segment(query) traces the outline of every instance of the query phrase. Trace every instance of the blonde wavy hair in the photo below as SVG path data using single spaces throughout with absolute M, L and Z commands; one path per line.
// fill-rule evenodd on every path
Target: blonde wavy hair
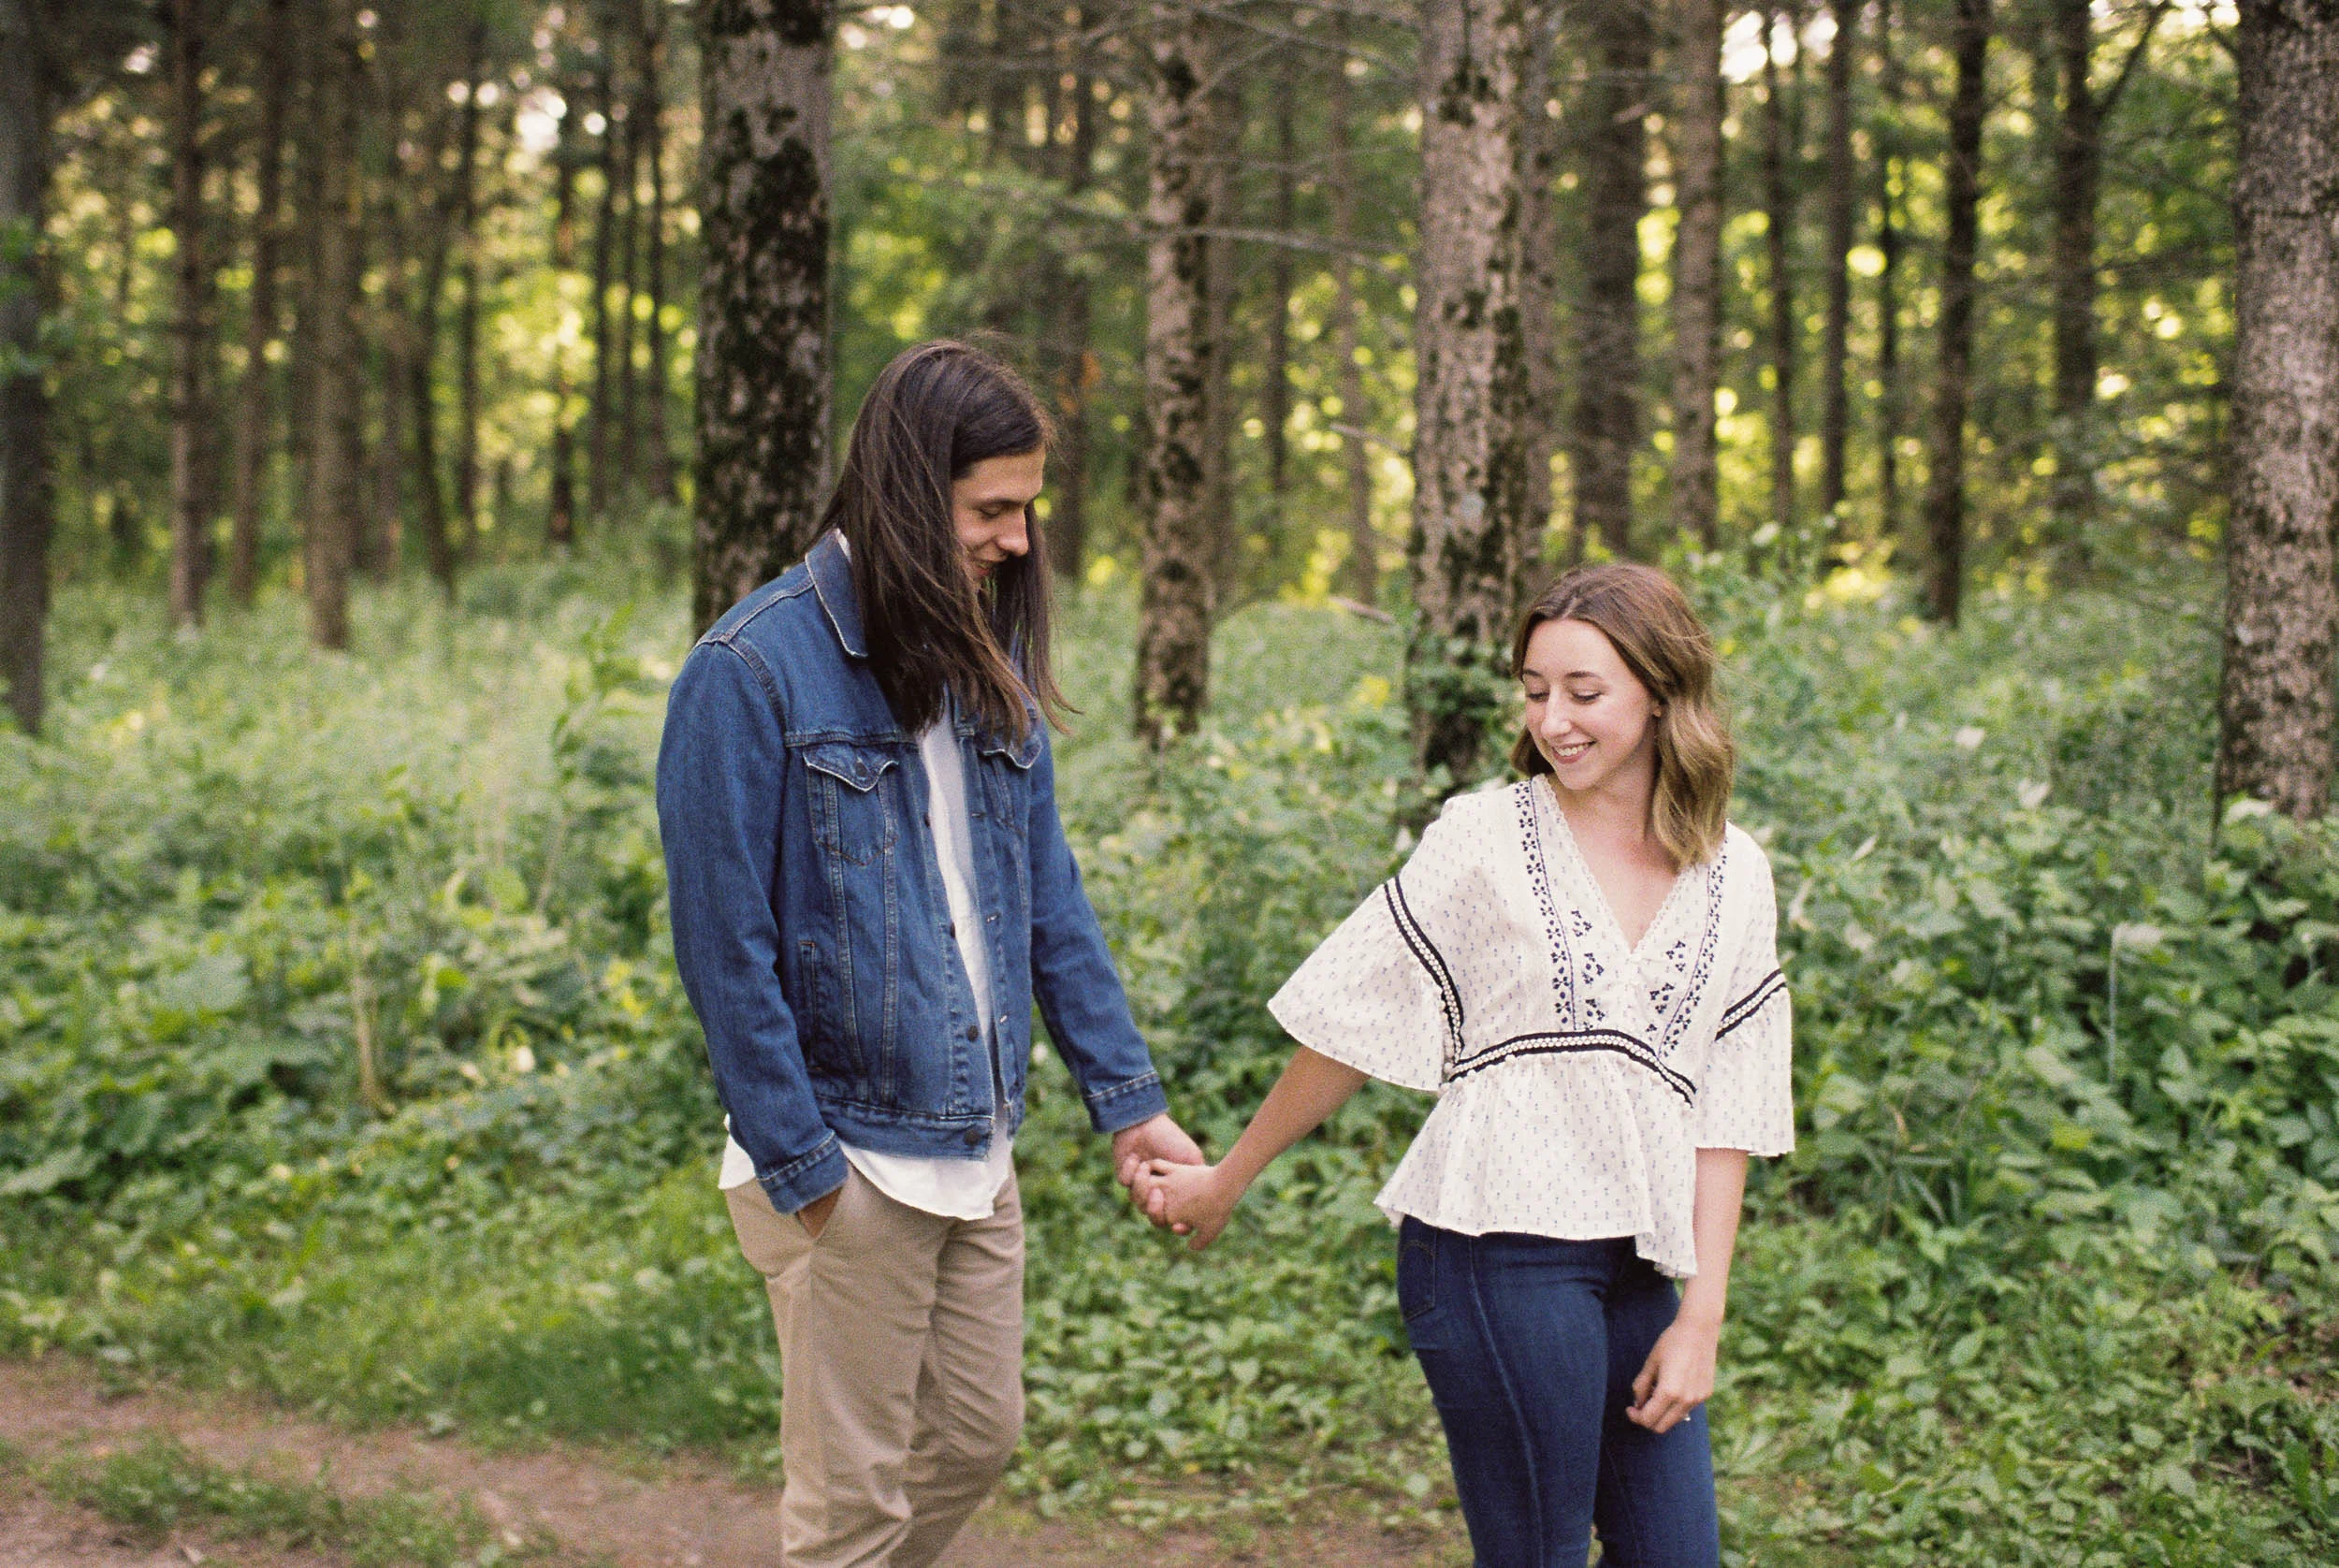
M 1652 720 L 1657 759 L 1649 828 L 1678 867 L 1709 862 L 1721 851 L 1734 775 L 1735 748 L 1716 682 L 1717 658 L 1711 635 L 1674 581 L 1659 569 L 1633 562 L 1577 566 L 1559 577 L 1525 612 L 1514 638 L 1510 666 L 1515 679 L 1523 674 L 1527 646 L 1535 628 L 1547 621 L 1571 618 L 1602 631 L 1660 709 Z M 1523 725 L 1511 757 L 1514 767 L 1531 778 L 1553 770 Z

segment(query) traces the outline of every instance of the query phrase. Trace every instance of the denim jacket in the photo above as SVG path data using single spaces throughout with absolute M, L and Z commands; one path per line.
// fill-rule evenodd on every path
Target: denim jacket
M 957 944 L 928 820 L 930 789 L 917 737 L 898 723 L 871 672 L 847 556 L 832 533 L 800 565 L 746 597 L 700 639 L 671 689 L 656 790 L 679 972 L 704 1029 L 719 1097 L 774 1208 L 790 1213 L 843 1184 L 848 1168 L 838 1141 L 907 1155 L 978 1157 L 987 1152 L 998 1106 L 1009 1136 L 1022 1124 L 1034 999 L 1099 1132 L 1113 1132 L 1164 1111 L 1167 1105 L 1058 819 L 1048 733 L 1037 717 L 1020 744 L 957 720 L 980 903 L 997 1009 L 988 1045 Z

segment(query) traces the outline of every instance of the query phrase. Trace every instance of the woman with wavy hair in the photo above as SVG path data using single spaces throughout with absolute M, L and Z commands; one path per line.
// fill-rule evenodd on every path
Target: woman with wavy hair
M 1705 1401 L 1711 1393 L 1748 1156 L 1792 1150 L 1789 1001 L 1778 963 L 1772 875 L 1760 845 L 1725 820 L 1735 753 L 1716 693 L 1713 642 L 1676 584 L 1649 566 L 1611 563 L 1569 571 L 1525 612 L 1513 646 L 1524 712 L 1513 760 L 1523 780 L 1452 798 L 1405 864 L 1314 952 L 1269 1004 L 1300 1049 L 1242 1136 L 1217 1166 L 1149 1165 L 1138 1184 L 1150 1214 L 1208 1246 L 1258 1171 L 1375 1077 L 1439 1098 L 1377 1202 L 1398 1227 L 1400 1306 L 1446 1433 L 1460 1504 L 1481 1568 L 1583 1568 L 1596 1525 L 1606 1568 L 1713 1568 L 1720 1546 Z

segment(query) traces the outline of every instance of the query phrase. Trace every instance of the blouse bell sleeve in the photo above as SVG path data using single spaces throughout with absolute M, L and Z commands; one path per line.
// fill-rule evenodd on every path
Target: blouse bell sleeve
M 1755 904 L 1732 974 L 1727 1002 L 1720 1020 L 1697 1095 L 1694 1140 L 1696 1147 L 1742 1150 L 1759 1156 L 1783 1155 L 1795 1147 L 1792 1094 L 1792 1004 L 1778 956 L 1776 893 L 1767 860 L 1757 849 L 1751 895 Z
M 1434 1093 L 1443 1082 L 1445 1064 L 1460 1053 L 1462 1013 L 1460 997 L 1439 941 L 1441 929 L 1450 937 L 1479 878 L 1449 812 L 1430 825 L 1403 869 L 1375 890 L 1322 942 L 1269 1002 L 1270 1011 L 1295 1041 L 1381 1081 L 1407 1088 Z

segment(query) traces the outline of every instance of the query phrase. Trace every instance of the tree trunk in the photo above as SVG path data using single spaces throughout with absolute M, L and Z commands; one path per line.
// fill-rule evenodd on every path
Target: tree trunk
M 698 350 L 698 474 L 694 547 L 694 617 L 703 629 L 748 591 L 799 559 L 814 541 L 826 473 L 829 432 L 828 267 L 830 233 L 828 179 L 833 13 L 828 0 L 736 0 L 701 7 L 703 121 L 701 335 Z
M 1286 429 L 1289 417 L 1289 319 L 1293 283 L 1292 248 L 1281 240 L 1295 233 L 1298 154 L 1295 103 L 1299 87 L 1297 49 L 1284 49 L 1272 84 L 1271 116 L 1275 151 L 1271 222 L 1279 240 L 1270 247 L 1265 356 L 1261 377 L 1260 414 L 1268 475 L 1270 531 L 1280 543 L 1285 517 L 1288 461 Z
M 283 128 L 290 79 L 290 32 L 295 23 L 290 0 L 268 0 L 258 31 L 261 118 L 255 152 L 257 206 L 254 220 L 253 270 L 234 459 L 234 504 L 229 569 L 229 592 L 237 604 L 249 608 L 255 593 L 262 493 L 274 376 L 266 355 L 278 331 L 276 291 L 278 258 L 284 232 L 280 191 Z
M 1638 341 L 1639 221 L 1647 210 L 1647 132 L 1653 31 L 1647 0 L 1595 0 L 1575 14 L 1592 75 L 1585 92 L 1583 289 L 1577 311 L 1577 393 L 1571 445 L 1576 549 L 1580 553 L 1594 531 L 1616 555 L 1632 554 L 1632 465 L 1641 434 Z
M 609 307 L 618 174 L 611 43 L 605 40 L 595 67 L 595 100 L 603 121 L 598 165 L 603 180 L 592 246 L 592 298 L 593 385 L 588 417 L 588 516 L 598 519 L 606 514 L 609 498 L 612 315 Z
M 2332 516 L 2339 499 L 2339 6 L 2332 0 L 2243 0 L 2236 53 L 2239 152 L 2234 203 L 2237 259 L 2230 452 L 2233 462 L 2217 781 L 2220 796 L 2250 795 L 2303 820 L 2329 810 L 2333 754 L 2334 637 L 2339 632 L 2339 603 L 2334 603 Z
M 478 339 L 480 248 L 477 232 L 477 167 L 480 138 L 480 91 L 485 71 L 486 26 L 484 16 L 473 17 L 467 52 L 466 93 L 459 111 L 454 210 L 458 299 L 456 329 L 458 368 L 458 424 L 455 469 L 454 543 L 458 559 L 468 559 L 477 539 L 479 525 L 479 370 Z
M 1671 467 L 1672 514 L 1676 532 L 1698 539 L 1710 551 L 1719 542 L 1718 442 L 1716 399 L 1720 381 L 1724 84 L 1720 64 L 1727 0 L 1681 0 L 1679 58 L 1684 87 L 1673 158 L 1678 221 L 1675 244 L 1672 308 L 1675 348 L 1673 385 L 1674 449 Z
M 38 734 L 43 720 L 45 622 L 50 602 L 48 554 L 53 524 L 48 399 L 37 352 L 45 287 L 42 232 L 49 171 L 49 109 L 34 0 L 0 0 L 0 684 L 5 684 L 7 707 L 26 734 Z
M 428 569 L 450 603 L 454 600 L 458 564 L 450 533 L 446 492 L 439 457 L 435 380 L 441 331 L 441 317 L 451 240 L 451 196 L 440 181 L 440 168 L 446 139 L 446 119 L 434 110 L 431 134 L 422 162 L 430 192 L 420 278 L 412 313 L 411 345 L 405 363 L 413 457 L 411 463 L 419 503 L 418 519 Z
M 1374 606 L 1380 594 L 1379 543 L 1372 519 L 1372 487 L 1367 436 L 1367 397 L 1359 360 L 1359 312 L 1355 262 L 1350 253 L 1357 235 L 1356 171 L 1353 158 L 1348 65 L 1349 23 L 1344 12 L 1332 14 L 1333 61 L 1328 109 L 1328 171 L 1331 188 L 1335 295 L 1332 324 L 1337 391 L 1345 426 L 1340 432 L 1348 514 L 1349 554 L 1347 564 L 1349 593 L 1360 605 Z
M 2053 0 L 2051 17 L 2063 87 L 2055 137 L 2054 218 L 2050 260 L 2052 277 L 2056 474 L 2050 496 L 2056 534 L 2068 552 L 2085 555 L 2093 490 L 2093 443 L 2088 425 L 2095 399 L 2097 356 L 2095 333 L 2095 223 L 2100 163 L 2100 123 L 2090 76 L 2093 53 L 2093 21 L 2089 0 Z
M 1991 25 L 1989 0 L 1954 0 L 1952 37 L 1957 73 L 1949 113 L 1949 140 L 1945 186 L 1946 227 L 1941 287 L 1932 444 L 1925 502 L 1928 548 L 1926 596 L 1929 615 L 1944 624 L 1955 626 L 1961 608 L 1964 544 L 1964 438 L 1969 397 L 1982 136 L 1985 108 L 1984 75 Z
M 1134 715 L 1136 733 L 1155 746 L 1194 729 L 1208 701 L 1210 635 L 1213 612 L 1213 520 L 1209 514 L 1210 377 L 1216 346 L 1210 341 L 1212 270 L 1208 229 L 1218 216 L 1212 209 L 1214 101 L 1210 28 L 1198 8 L 1176 0 L 1149 0 L 1147 42 L 1151 67 L 1148 99 L 1147 304 L 1144 354 L 1147 430 L 1142 531 L 1140 616 Z
M 1410 558 L 1416 622 L 1407 661 L 1407 690 L 1419 765 L 1458 784 L 1475 779 L 1487 766 L 1487 728 L 1503 698 L 1519 515 L 1528 501 L 1524 430 L 1531 394 L 1518 303 L 1521 239 L 1516 190 L 1522 149 L 1518 90 L 1529 36 L 1523 0 L 1423 0 L 1421 202 L 1417 263 L 1415 528 Z M 1604 64 L 1647 71 L 1646 33 L 1620 17 L 1612 23 L 1625 36 L 1604 41 Z M 1605 155 L 1595 158 L 1594 182 L 1628 183 Z M 1614 268 L 1612 256 L 1596 253 L 1588 263 L 1595 276 Z M 1638 143 L 1638 115 L 1619 127 Z
M 639 494 L 640 481 L 639 378 L 634 355 L 637 323 L 635 308 L 640 293 L 639 260 L 641 140 L 632 105 L 629 104 L 617 160 L 622 187 L 617 244 L 621 303 L 617 314 L 613 343 L 617 409 L 614 443 L 616 457 L 613 481 L 617 497 L 629 503 Z
M 1770 298 L 1769 361 L 1773 375 L 1773 406 L 1770 435 L 1772 494 L 1771 521 L 1783 536 L 1793 526 L 1796 430 L 1794 392 L 1796 366 L 1796 319 L 1794 302 L 1792 240 L 1796 218 L 1795 188 L 1791 166 L 1800 150 L 1790 125 L 1788 106 L 1778 58 L 1778 33 L 1782 22 L 1792 36 L 1799 36 L 1795 12 L 1765 9 L 1763 80 L 1765 87 L 1764 151 L 1765 243 Z
M 1514 609 L 1521 609 L 1540 591 L 1544 553 L 1553 511 L 1551 466 L 1564 414 L 1559 359 L 1559 271 L 1561 258 L 1555 194 L 1562 151 L 1559 123 L 1548 109 L 1553 88 L 1551 65 L 1558 40 L 1559 7 L 1548 0 L 1528 0 L 1524 22 L 1528 42 L 1522 58 L 1519 198 L 1520 263 L 1518 280 L 1521 335 L 1528 385 L 1528 401 L 1522 427 L 1526 495 L 1518 518 L 1518 533 L 1511 544 Z
M 1085 272 L 1074 268 L 1064 275 L 1060 331 L 1063 339 L 1055 357 L 1054 398 L 1057 426 L 1052 506 L 1048 523 L 1047 556 L 1061 577 L 1078 581 L 1086 547 L 1086 502 L 1089 479 L 1088 397 L 1097 375 L 1090 349 L 1091 319 L 1089 281 Z M 1063 181 L 1068 198 L 1076 202 L 1087 192 L 1093 176 L 1097 139 L 1095 80 L 1083 68 L 1074 75 L 1072 127 Z M 1080 13 L 1083 28 L 1091 18 L 1085 7 Z M 1087 65 L 1084 44 L 1079 65 Z
M 1845 498 L 1849 421 L 1848 370 L 1851 296 L 1849 257 L 1852 243 L 1856 192 L 1852 130 L 1852 89 L 1861 0 L 1830 0 L 1836 27 L 1826 67 L 1828 119 L 1826 134 L 1827 192 L 1825 204 L 1826 294 L 1821 374 L 1823 378 L 1821 513 L 1838 519 Z
M 664 236 L 666 197 L 663 164 L 662 115 L 663 111 L 664 5 L 649 4 L 643 6 L 639 93 L 633 118 L 648 176 L 649 206 L 646 220 L 644 268 L 649 312 L 645 327 L 649 349 L 642 433 L 647 448 L 646 479 L 651 500 L 671 503 L 677 496 L 667 416 L 668 381 L 668 340 L 662 317 L 665 297 L 666 265 Z
M 211 326 L 203 207 L 204 158 L 203 139 L 205 21 L 201 0 L 170 0 L 171 158 L 173 177 L 170 225 L 175 239 L 170 413 L 170 534 L 169 609 L 175 626 L 200 626 L 210 565 L 205 458 L 210 432 L 206 369 Z
M 347 597 L 358 499 L 356 463 L 357 393 L 356 312 L 359 295 L 356 251 L 357 99 L 361 69 L 354 22 L 337 0 L 327 25 L 324 113 L 317 138 L 325 201 L 312 240 L 316 249 L 315 405 L 309 413 L 313 427 L 303 566 L 312 643 L 322 649 L 343 649 L 349 645 Z
M 566 348 L 556 337 L 552 345 L 552 447 L 545 534 L 548 544 L 565 547 L 575 538 L 574 442 L 568 410 L 570 392 Z M 554 148 L 555 215 L 552 239 L 552 259 L 557 283 L 564 281 L 574 266 L 574 160 L 572 133 L 574 117 L 564 117 L 559 125 L 559 140 Z
M 1212 235 L 1207 241 L 1208 284 L 1205 293 L 1207 362 L 1204 460 L 1204 513 L 1212 531 L 1212 563 L 1216 603 L 1232 597 L 1241 573 L 1242 534 L 1235 503 L 1233 443 L 1236 413 L 1231 382 L 1235 350 L 1233 316 L 1239 287 L 1237 243 L 1224 233 Z M 1241 223 L 1241 197 L 1237 174 L 1244 135 L 1246 111 L 1243 84 L 1231 71 L 1223 44 L 1213 41 L 1212 51 L 1220 78 L 1208 110 L 1212 147 L 1206 172 L 1212 225 L 1223 229 Z
M 1877 374 L 1881 390 L 1879 401 L 1878 464 L 1879 538 L 1892 542 L 1899 537 L 1899 450 L 1905 426 L 1905 403 L 1899 372 L 1899 276 L 1904 240 L 1896 211 L 1901 172 L 1898 130 L 1905 89 L 1894 46 L 1892 0 L 1879 0 L 1877 44 L 1883 110 L 1877 131 L 1877 195 L 1879 216 L 1878 321 Z

